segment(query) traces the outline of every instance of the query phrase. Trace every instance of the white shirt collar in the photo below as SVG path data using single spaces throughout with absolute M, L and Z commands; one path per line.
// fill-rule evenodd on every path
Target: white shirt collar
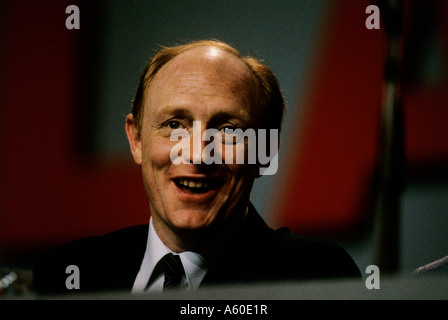
M 139 273 L 138 273 L 133 286 L 132 293 L 142 293 L 147 291 L 152 292 L 161 292 L 163 287 L 163 274 L 159 277 L 150 285 L 148 290 L 144 290 L 148 284 L 148 281 L 158 261 L 166 254 L 170 252 L 176 254 L 169 249 L 160 239 L 154 229 L 152 218 L 150 218 L 146 250 Z M 207 268 L 205 259 L 199 254 L 191 251 L 186 251 L 179 254 L 181 260 L 186 274 L 182 280 L 181 287 L 187 290 L 196 290 L 202 281 L 208 269 Z

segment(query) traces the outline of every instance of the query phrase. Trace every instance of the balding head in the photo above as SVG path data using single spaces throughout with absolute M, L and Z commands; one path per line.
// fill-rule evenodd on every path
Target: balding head
M 193 107 L 201 109 L 204 116 L 213 111 L 212 105 L 208 105 L 207 101 L 211 100 L 215 94 L 226 100 L 236 102 L 241 107 L 237 108 L 243 117 L 247 118 L 251 128 L 258 128 L 262 125 L 259 120 L 260 109 L 265 109 L 262 105 L 262 93 L 259 87 L 257 79 L 250 69 L 241 59 L 225 50 L 214 46 L 203 45 L 205 46 L 196 47 L 179 54 L 164 65 L 153 78 L 145 93 L 143 104 L 143 114 L 150 109 L 159 108 L 167 96 L 174 98 L 170 101 L 174 104 L 189 102 Z
M 247 81 L 250 73 L 250 80 L 256 88 L 252 88 L 247 97 L 257 109 L 258 122 L 262 128 L 280 130 L 285 106 L 283 98 L 276 78 L 272 71 L 258 60 L 251 57 L 244 57 L 234 48 L 222 42 L 205 40 L 193 42 L 185 45 L 164 48 L 157 53 L 144 68 L 133 103 L 132 113 L 136 121 L 137 128 L 141 129 L 141 122 L 144 109 L 144 102 L 149 88 L 156 74 L 169 62 L 182 55 L 186 59 L 177 61 L 184 64 L 179 68 L 185 68 L 189 66 L 187 58 L 200 59 L 204 62 L 208 62 L 215 64 L 211 70 L 218 72 L 230 72 L 229 76 L 233 77 L 234 81 L 238 80 L 240 75 L 247 78 L 241 80 Z M 230 70 L 232 67 L 235 72 L 239 72 L 237 67 L 241 68 L 240 70 L 248 70 L 249 74 L 242 73 L 238 75 Z M 247 69 L 243 68 L 245 65 Z

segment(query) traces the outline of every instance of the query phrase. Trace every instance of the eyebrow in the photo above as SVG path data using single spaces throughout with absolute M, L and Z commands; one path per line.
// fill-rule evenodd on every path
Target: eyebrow
M 193 119 L 194 117 L 193 113 L 188 105 L 184 106 L 172 106 L 168 105 L 163 107 L 156 112 L 155 117 L 158 118 L 168 114 L 174 116 Z M 217 122 L 224 121 L 232 119 L 238 120 L 246 122 L 250 122 L 250 114 L 241 113 L 237 111 L 231 110 L 233 111 L 222 110 L 224 111 L 217 111 L 210 120 L 212 122 Z
M 206 119 L 208 127 L 212 128 L 216 128 L 226 122 L 230 122 L 239 127 L 243 129 L 251 128 L 257 125 L 253 120 L 248 112 L 239 112 L 239 108 L 235 110 L 225 110 L 217 111 L 210 119 Z M 191 105 L 185 104 L 187 105 L 167 105 L 160 108 L 155 114 L 153 119 L 156 123 L 160 123 L 164 121 L 169 117 L 173 117 L 185 119 L 191 123 L 196 120 L 192 111 L 191 113 Z
M 235 121 L 236 119 L 238 125 L 247 126 L 250 124 L 250 117 L 249 115 L 245 116 L 241 116 L 241 113 L 222 111 L 218 111 L 220 112 L 215 113 L 211 119 L 210 118 L 210 123 L 212 126 L 216 126 L 227 121 Z
M 155 114 L 155 118 L 158 119 L 167 115 L 168 115 L 185 118 L 190 118 L 194 117 L 190 110 L 185 107 L 173 106 L 165 106 L 158 110 Z

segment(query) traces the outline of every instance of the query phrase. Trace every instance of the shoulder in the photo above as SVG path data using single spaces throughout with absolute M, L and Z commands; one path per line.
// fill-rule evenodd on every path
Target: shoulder
M 41 259 L 57 259 L 61 261 L 84 262 L 98 260 L 105 258 L 112 258 L 111 256 L 126 254 L 133 252 L 137 248 L 143 249 L 146 244 L 146 240 L 148 229 L 148 225 L 139 225 L 118 230 L 104 235 L 98 236 L 87 237 L 71 241 L 47 252 Z
M 267 225 L 252 206 L 250 208 L 246 231 L 246 239 L 249 247 L 255 251 L 253 255 L 260 258 L 255 258 L 258 264 L 263 266 L 265 270 L 272 270 L 271 273 L 290 279 L 335 278 L 362 278 L 360 271 L 352 258 L 345 249 L 336 243 L 311 237 L 294 234 L 289 228 L 285 227 L 274 230 Z
M 121 229 L 104 235 L 84 238 L 75 240 L 53 249 L 47 252 L 36 261 L 33 273 L 33 283 L 36 291 L 43 293 L 58 293 L 67 291 L 65 284 L 66 278 L 69 276 L 66 272 L 68 266 L 76 266 L 80 273 L 82 291 L 106 289 L 107 283 L 113 283 L 112 278 L 116 277 L 120 277 L 120 274 L 127 274 L 131 271 L 131 276 L 135 277 L 143 257 L 146 246 L 146 242 L 148 229 L 148 225 L 141 225 Z M 132 279 L 122 278 L 116 283 L 128 283 Z
M 298 235 L 293 233 L 287 228 L 282 228 L 272 232 L 267 244 L 269 255 L 273 255 L 278 261 L 281 261 L 287 273 L 307 275 L 308 278 L 347 277 L 361 278 L 361 274 L 356 264 L 352 258 L 344 248 L 336 243 L 311 237 Z

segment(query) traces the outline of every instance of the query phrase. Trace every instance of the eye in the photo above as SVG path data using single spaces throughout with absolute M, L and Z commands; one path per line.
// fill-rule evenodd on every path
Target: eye
M 176 121 L 170 121 L 167 123 L 167 127 L 169 127 L 171 129 L 176 130 L 174 129 L 179 129 L 181 126 L 180 122 Z
M 221 132 L 224 134 L 233 134 L 235 129 L 236 129 L 235 127 L 231 126 L 225 126 L 221 128 Z
M 241 136 L 240 138 L 241 135 L 237 127 L 230 125 L 226 125 L 221 128 L 220 131 L 223 137 L 223 143 L 229 145 L 234 145 L 240 142 Z

